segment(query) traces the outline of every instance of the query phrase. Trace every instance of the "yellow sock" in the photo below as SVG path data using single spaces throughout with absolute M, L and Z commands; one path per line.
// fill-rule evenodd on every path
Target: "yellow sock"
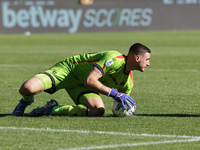
M 52 111 L 52 114 L 58 115 L 62 115 L 77 116 L 89 116 L 89 111 L 87 107 L 81 104 L 75 106 L 71 105 L 67 105 L 55 107 Z
M 22 99 L 25 101 L 29 101 L 32 97 L 33 96 L 28 96 L 21 93 L 19 89 L 19 93 L 22 95 Z

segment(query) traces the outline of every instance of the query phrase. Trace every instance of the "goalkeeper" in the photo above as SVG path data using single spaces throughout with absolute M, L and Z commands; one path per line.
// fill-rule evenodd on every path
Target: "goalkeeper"
M 67 115 L 74 116 L 72 115 L 83 116 L 103 116 L 105 111 L 104 104 L 99 94 L 107 95 L 113 98 L 117 101 L 121 103 L 125 110 L 125 103 L 130 107 L 127 101 L 129 101 L 134 106 L 135 102 L 130 96 L 131 91 L 133 87 L 133 81 L 132 70 L 138 70 L 142 72 L 144 71 L 146 67 L 150 65 L 150 49 L 143 45 L 144 44 L 136 43 L 130 47 L 127 57 L 116 51 L 105 51 L 96 53 L 92 53 L 77 55 L 63 60 L 56 63 L 53 67 L 38 74 L 23 83 L 19 91 L 22 96 L 22 98 L 12 113 L 12 115 L 20 116 L 23 115 L 26 108 L 29 105 L 34 101 L 34 95 L 38 94 L 43 91 L 52 94 L 57 91 L 61 89 L 65 89 L 76 105 L 75 106 L 69 105 L 60 106 L 56 100 L 50 100 L 45 106 L 36 108 L 28 114 L 31 116 L 48 115 Z

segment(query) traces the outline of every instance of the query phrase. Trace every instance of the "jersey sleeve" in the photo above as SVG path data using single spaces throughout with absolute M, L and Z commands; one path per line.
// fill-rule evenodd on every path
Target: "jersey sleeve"
M 102 75 L 106 74 L 108 72 L 112 72 L 113 69 L 118 69 L 115 67 L 119 66 L 117 64 L 117 56 L 119 55 L 123 55 L 119 53 L 114 51 L 110 51 L 110 52 L 106 54 L 102 57 L 101 58 L 96 64 L 93 65 L 95 66 L 101 71 Z

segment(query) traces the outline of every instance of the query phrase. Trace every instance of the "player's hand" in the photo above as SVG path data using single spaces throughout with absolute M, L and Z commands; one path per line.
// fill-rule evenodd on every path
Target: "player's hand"
M 121 103 L 124 110 L 126 109 L 125 104 L 130 108 L 132 107 L 130 105 L 129 102 L 134 106 L 135 105 L 135 101 L 128 95 L 124 93 L 121 93 L 117 92 L 117 90 L 113 88 L 112 88 L 109 94 L 109 96 L 113 97 L 115 100 Z

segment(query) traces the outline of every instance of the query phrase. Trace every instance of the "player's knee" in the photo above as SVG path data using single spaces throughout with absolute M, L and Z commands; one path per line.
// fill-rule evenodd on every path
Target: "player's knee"
M 22 86 L 20 88 L 20 93 L 26 95 L 33 95 L 38 93 L 42 91 L 43 89 L 43 87 L 40 82 L 38 83 L 39 78 L 38 80 L 30 79 L 28 80 L 22 84 Z
M 19 92 L 20 90 L 20 93 L 25 95 L 29 95 L 33 94 L 34 90 L 33 91 L 34 87 L 26 82 L 22 84 L 22 87 L 21 85 Z
M 91 116 L 103 116 L 105 112 L 105 108 L 103 107 L 99 107 L 101 108 L 96 108 L 92 110 L 91 111 L 90 117 Z

